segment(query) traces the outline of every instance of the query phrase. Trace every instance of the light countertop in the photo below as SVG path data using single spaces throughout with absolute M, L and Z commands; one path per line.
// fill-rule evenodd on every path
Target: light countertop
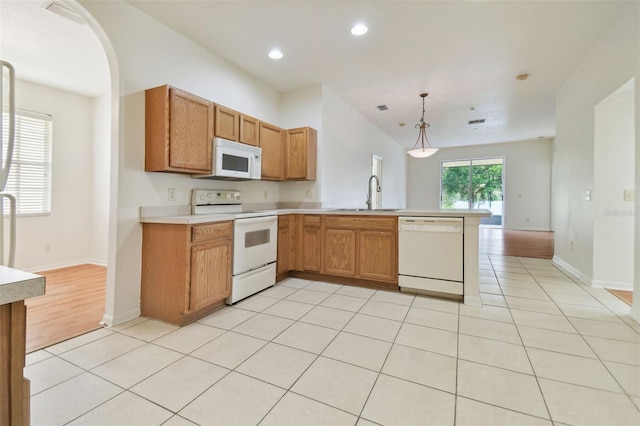
M 7 304 L 26 299 L 42 295 L 45 293 L 45 277 L 11 268 L 0 265 L 0 305 Z
M 312 214 L 335 215 L 360 215 L 393 216 L 438 217 L 488 217 L 492 214 L 487 210 L 451 209 L 383 209 L 377 210 L 355 209 L 343 209 L 327 208 L 325 209 L 268 209 L 280 215 L 289 214 Z M 145 223 L 178 224 L 184 224 L 188 225 L 233 220 L 235 216 L 227 214 L 203 214 L 199 215 L 185 214 L 175 214 L 187 212 L 180 207 L 163 210 L 162 207 L 142 207 L 140 211 L 140 222 Z

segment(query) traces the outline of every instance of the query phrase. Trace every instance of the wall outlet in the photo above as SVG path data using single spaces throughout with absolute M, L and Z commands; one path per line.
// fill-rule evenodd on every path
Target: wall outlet
M 307 199 L 311 199 L 313 198 L 313 194 L 311 190 L 308 190 L 306 193 L 306 195 Z
M 267 199 L 268 198 L 268 194 L 269 194 L 267 190 L 265 190 L 264 193 L 264 199 Z
M 590 190 L 586 190 L 585 193 L 585 200 L 587 201 L 591 201 L 591 192 Z
M 635 199 L 634 189 L 625 189 L 624 192 L 624 201 L 634 201 Z
M 51 247 L 50 244 L 45 244 L 44 247 L 44 252 L 47 253 L 51 251 Z
M 575 241 L 571 240 L 569 242 L 569 250 L 572 251 L 573 251 L 574 246 L 574 242 Z
M 175 188 L 169 188 L 168 191 L 168 201 L 172 202 L 175 201 Z

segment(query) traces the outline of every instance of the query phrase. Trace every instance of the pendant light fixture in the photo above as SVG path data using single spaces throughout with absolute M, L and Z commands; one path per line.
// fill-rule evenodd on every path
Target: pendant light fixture
M 430 125 L 424 121 L 425 107 L 425 99 L 428 95 L 428 93 L 423 93 L 419 95 L 422 97 L 422 101 L 423 107 L 422 112 L 422 116 L 419 123 L 414 126 L 419 129 L 418 139 L 412 149 L 406 152 L 413 157 L 418 158 L 426 158 L 431 156 L 437 152 L 439 148 L 433 148 L 429 142 L 426 133 L 426 128 L 430 127 Z M 420 146 L 417 145 L 420 143 Z

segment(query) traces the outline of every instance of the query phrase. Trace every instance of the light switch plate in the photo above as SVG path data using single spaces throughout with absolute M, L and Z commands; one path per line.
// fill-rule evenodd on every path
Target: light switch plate
M 634 201 L 635 199 L 634 189 L 625 189 L 624 192 L 624 201 Z
M 587 201 L 591 201 L 591 192 L 590 190 L 586 190 L 585 193 L 585 200 Z

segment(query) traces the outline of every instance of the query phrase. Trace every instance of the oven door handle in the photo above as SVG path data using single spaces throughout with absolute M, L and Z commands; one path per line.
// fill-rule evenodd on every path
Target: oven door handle
M 244 225 L 257 224 L 262 223 L 277 222 L 277 215 L 272 215 L 270 216 L 266 216 L 250 218 L 240 218 L 235 220 L 237 225 Z

